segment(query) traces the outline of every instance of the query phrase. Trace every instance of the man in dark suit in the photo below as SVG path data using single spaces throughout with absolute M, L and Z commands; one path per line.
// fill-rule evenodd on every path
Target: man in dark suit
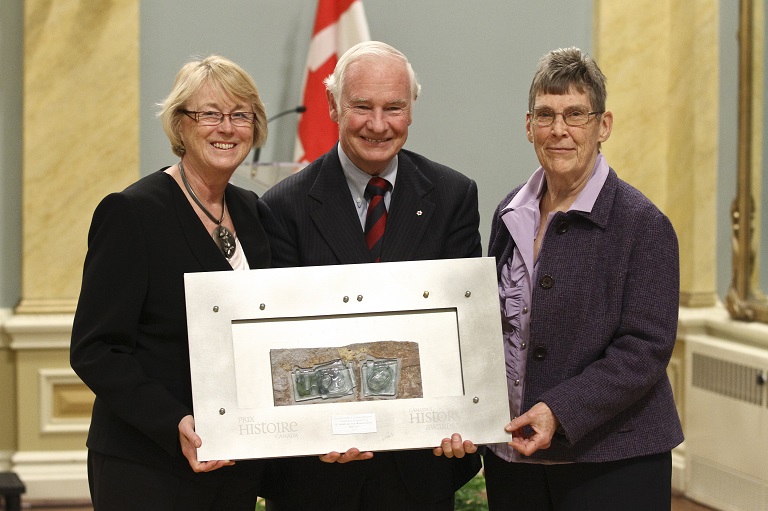
M 411 110 L 421 88 L 405 55 L 381 42 L 366 42 L 355 46 L 341 57 L 333 74 L 325 80 L 331 119 L 339 125 L 339 144 L 298 173 L 277 184 L 264 195 L 266 229 L 271 240 L 274 266 L 305 266 L 476 257 L 481 255 L 476 182 L 453 170 L 403 148 L 412 118 Z M 437 449 L 369 453 L 352 448 L 343 453 L 330 453 L 324 456 L 272 460 L 270 474 L 274 489 L 267 508 L 276 511 L 315 509 L 354 510 L 453 510 L 454 492 L 479 471 L 480 461 L 472 446 L 445 439 Z M 370 195 L 370 186 L 379 190 Z

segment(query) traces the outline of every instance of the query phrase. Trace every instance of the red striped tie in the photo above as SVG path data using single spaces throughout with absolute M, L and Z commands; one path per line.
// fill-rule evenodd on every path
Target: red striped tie
M 382 245 L 382 239 L 385 228 L 387 215 L 386 207 L 384 201 L 384 195 L 389 186 L 389 182 L 379 177 L 373 177 L 366 187 L 366 197 L 370 197 L 367 213 L 365 227 L 365 233 L 366 243 L 373 262 L 379 262 L 380 260 Z

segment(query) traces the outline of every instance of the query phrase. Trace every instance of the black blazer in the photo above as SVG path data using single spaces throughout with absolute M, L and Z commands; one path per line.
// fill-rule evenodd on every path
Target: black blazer
M 264 225 L 269 235 L 274 266 L 309 266 L 366 263 L 371 262 L 357 212 L 341 167 L 338 150 L 334 148 L 301 171 L 279 183 L 264 194 Z M 381 262 L 476 257 L 481 256 L 477 188 L 474 181 L 449 168 L 403 149 L 399 154 L 397 177 L 389 209 L 381 256 Z M 391 457 L 400 471 L 403 482 L 416 499 L 435 501 L 446 498 L 476 474 L 480 467 L 479 455 L 467 456 L 460 460 L 434 456 L 430 449 L 377 453 L 372 460 L 340 464 L 324 464 L 314 457 L 275 460 L 279 496 L 296 492 L 316 498 L 339 491 L 349 491 L 356 484 L 361 485 L 363 477 L 372 464 Z M 313 475 L 307 479 L 296 475 L 302 467 Z M 290 481 L 302 481 L 291 486 Z
M 96 396 L 87 443 L 88 449 L 206 480 L 237 472 L 253 473 L 254 467 L 242 462 L 207 474 L 194 474 L 180 450 L 178 424 L 182 417 L 192 413 L 191 388 L 183 275 L 188 272 L 232 270 L 173 178 L 161 170 L 140 180 L 119 193 L 113 193 L 104 198 L 95 211 L 88 236 L 88 250 L 85 260 L 82 286 L 72 331 L 71 366 Z M 268 243 L 257 209 L 258 197 L 252 192 L 228 184 L 225 194 L 228 208 L 234 224 L 238 241 L 242 246 L 251 268 L 268 267 L 270 260 Z

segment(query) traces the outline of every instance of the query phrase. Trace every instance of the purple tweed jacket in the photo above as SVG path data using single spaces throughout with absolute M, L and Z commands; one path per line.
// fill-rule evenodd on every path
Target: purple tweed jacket
M 641 193 L 619 178 L 612 168 L 591 212 L 558 212 L 549 225 L 541 250 L 537 277 L 532 294 L 530 339 L 522 410 L 527 410 L 537 402 L 545 402 L 562 424 L 549 449 L 538 451 L 532 458 L 556 461 L 602 462 L 667 452 L 683 441 L 683 435 L 666 369 L 675 344 L 679 302 L 679 258 L 676 234 L 668 218 Z M 497 273 L 512 254 L 514 242 L 500 217 L 501 210 L 521 188 L 517 187 L 501 202 L 492 221 L 489 254 L 497 259 Z

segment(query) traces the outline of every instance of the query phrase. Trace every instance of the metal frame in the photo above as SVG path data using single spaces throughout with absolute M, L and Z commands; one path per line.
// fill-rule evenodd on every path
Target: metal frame
M 372 451 L 432 447 L 455 431 L 478 444 L 509 441 L 503 429 L 509 418 L 505 365 L 494 259 L 488 258 L 465 259 L 385 263 L 189 274 L 185 275 L 191 370 L 196 428 L 204 443 L 197 453 L 200 460 L 277 457 L 342 452 L 351 447 Z M 418 341 L 425 397 L 288 406 L 274 406 L 269 355 L 270 348 L 339 346 L 379 340 Z

